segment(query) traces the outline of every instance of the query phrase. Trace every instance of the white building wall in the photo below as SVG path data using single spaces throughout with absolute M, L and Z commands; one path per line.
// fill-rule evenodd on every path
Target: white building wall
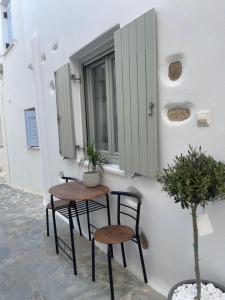
M 27 148 L 25 124 L 24 113 L 24 109 L 30 108 L 35 106 L 36 99 L 35 86 L 32 71 L 27 68 L 29 60 L 30 50 L 27 49 L 24 37 L 23 8 L 22 1 L 13 1 L 12 6 L 13 16 L 15 23 L 13 25 L 16 42 L 12 48 L 7 52 L 6 52 L 2 58 L 4 69 L 4 76 L 2 92 L 3 97 L 1 109 L 3 110 L 5 125 L 5 132 L 7 137 L 8 173 L 8 180 L 11 185 L 31 191 L 36 192 L 43 192 L 43 178 L 40 163 L 41 159 L 39 150 L 31 149 Z
M 159 154 L 161 167 L 172 161 L 175 154 L 186 151 L 189 144 L 200 145 L 217 159 L 225 160 L 224 98 L 225 92 L 224 78 L 225 74 L 225 39 L 221 38 L 225 35 L 225 2 L 221 0 L 139 0 L 113 0 L 109 1 L 97 0 L 76 1 L 42 0 L 13 0 L 13 9 L 15 36 L 17 43 L 3 59 L 5 72 L 4 101 L 10 170 L 10 184 L 37 191 L 43 191 L 46 196 L 48 187 L 59 182 L 59 175 L 61 171 L 67 175 L 80 176 L 76 162 L 62 159 L 59 155 L 55 95 L 49 91 L 49 82 L 54 79 L 54 70 L 66 63 L 71 55 L 108 29 L 118 23 L 122 26 L 153 7 L 156 9 L 157 23 L 157 55 L 159 118 Z M 194 277 L 193 264 L 191 219 L 188 211 L 182 210 L 162 192 L 155 180 L 145 177 L 138 177 L 132 180 L 129 176 L 122 176 L 106 173 L 103 182 L 112 189 L 125 189 L 129 186 L 135 186 L 143 193 L 143 203 L 141 219 L 141 227 L 149 240 L 150 246 L 144 253 L 150 284 L 165 295 L 171 285 L 178 281 Z M 221 283 L 225 282 L 224 256 L 225 242 L 223 231 L 225 224 L 225 201 L 206 208 L 216 233 L 200 239 L 202 277 Z M 41 146 L 40 151 L 27 150 L 26 146 L 23 110 L 33 106 L 37 106 L 40 142 Z M 172 125 L 165 119 L 165 106 L 170 102 L 175 103 L 191 102 L 191 118 L 182 125 Z M 169 57 L 177 55 L 183 60 L 183 77 L 172 85 L 167 78 Z M 75 128 L 77 143 L 82 145 L 82 136 L 79 89 L 79 84 L 75 82 L 73 88 L 76 95 L 74 99 Z M 128 267 L 139 276 L 142 276 L 137 249 L 130 243 L 127 247 Z M 207 127 L 197 127 L 196 111 L 210 110 L 211 125 Z M 93 216 L 93 222 L 104 224 L 103 212 Z M 59 46 L 57 51 L 52 51 L 52 47 L 57 42 Z M 46 62 L 41 62 L 42 54 L 46 54 Z M 27 68 L 28 64 L 33 64 L 34 72 Z M 115 255 L 120 259 L 120 251 Z

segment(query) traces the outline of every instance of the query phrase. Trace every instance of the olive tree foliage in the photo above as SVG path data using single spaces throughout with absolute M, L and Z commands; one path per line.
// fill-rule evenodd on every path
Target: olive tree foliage
M 175 203 L 180 203 L 182 208 L 190 208 L 197 205 L 204 207 L 211 201 L 225 198 L 225 164 L 220 161 L 216 161 L 212 156 L 208 155 L 204 152 L 202 152 L 201 147 L 195 149 L 190 145 L 187 155 L 174 156 L 175 158 L 172 165 L 170 165 L 157 174 L 157 180 L 162 185 L 162 189 L 171 197 L 175 199 Z
M 169 165 L 157 174 L 157 181 L 162 185 L 162 190 L 168 193 L 168 195 L 174 199 L 176 203 L 180 203 L 183 209 L 191 209 L 193 230 L 195 270 L 197 289 L 197 293 L 196 300 L 201 300 L 201 281 L 199 261 L 198 231 L 197 220 L 197 210 L 198 206 L 202 206 L 204 208 L 210 202 L 221 199 L 225 199 L 225 164 L 220 161 L 216 161 L 213 157 L 201 151 L 201 147 L 195 148 L 189 145 L 189 149 L 186 155 L 175 156 L 175 158 L 172 165 Z

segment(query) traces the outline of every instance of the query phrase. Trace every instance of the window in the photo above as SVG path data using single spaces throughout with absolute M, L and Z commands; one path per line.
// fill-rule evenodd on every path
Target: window
M 82 110 L 82 123 L 84 140 L 89 143 L 93 141 L 98 149 L 108 156 L 111 163 L 115 163 L 119 165 L 120 169 L 128 173 L 137 174 L 154 177 L 158 167 L 158 133 L 157 88 L 156 63 L 156 38 L 155 9 L 152 9 L 123 27 L 115 26 L 105 33 L 74 54 L 71 58 L 79 62 L 81 73 L 81 98 L 86 100 L 82 102 L 81 108 Z
M 11 44 L 13 40 L 13 36 L 12 21 L 11 5 L 11 1 L 10 1 L 7 6 L 7 27 L 8 39 L 8 43 Z
M 83 70 L 84 74 L 85 103 L 86 107 L 87 137 L 89 143 L 94 142 L 96 148 L 104 153 L 112 163 L 116 163 L 118 159 L 118 137 L 117 112 L 115 82 L 115 60 L 114 53 L 110 53 L 89 64 L 85 65 Z
M 25 122 L 26 128 L 27 146 L 30 147 L 39 147 L 39 143 L 37 126 L 36 117 L 36 113 L 34 108 L 29 109 L 25 110 Z
M 3 2 L 4 7 L 4 11 L 3 15 L 4 17 L 2 25 L 3 26 L 4 38 L 5 48 L 7 49 L 12 44 L 14 39 L 13 36 L 12 16 L 12 1 L 8 0 Z

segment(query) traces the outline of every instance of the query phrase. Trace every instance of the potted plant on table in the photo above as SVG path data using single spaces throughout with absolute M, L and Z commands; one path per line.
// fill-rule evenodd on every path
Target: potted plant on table
M 81 159 L 80 162 L 80 166 L 88 166 L 88 171 L 83 173 L 83 180 L 84 184 L 88 187 L 94 187 L 100 184 L 101 178 L 101 173 L 104 173 L 103 165 L 107 163 L 108 162 L 107 160 L 101 152 L 94 147 L 94 143 L 92 143 L 88 145 L 84 151 L 84 155 Z
M 225 299 L 225 293 L 225 288 L 217 284 L 205 280 L 201 280 L 199 261 L 198 229 L 197 222 L 197 210 L 199 206 L 204 209 L 209 202 L 213 202 L 218 199 L 225 199 L 225 164 L 202 152 L 201 147 L 195 148 L 190 146 L 187 155 L 181 155 L 175 157 L 173 165 L 170 165 L 157 174 L 157 181 L 162 185 L 162 189 L 170 195 L 175 201 L 175 203 L 179 203 L 183 209 L 187 209 L 191 210 L 193 229 L 195 271 L 196 279 L 184 281 L 172 288 L 167 299 L 178 299 L 194 299 L 198 300 L 202 299 L 216 299 L 214 300 Z M 194 291 L 195 295 L 193 297 L 193 286 L 195 287 Z

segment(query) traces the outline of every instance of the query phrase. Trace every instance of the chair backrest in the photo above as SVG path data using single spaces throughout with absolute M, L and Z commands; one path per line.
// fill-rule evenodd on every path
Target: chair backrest
M 135 220 L 135 227 L 136 235 L 139 231 L 140 209 L 141 205 L 141 200 L 140 196 L 134 193 L 129 192 L 117 191 L 112 191 L 111 194 L 113 195 L 117 195 L 118 202 L 117 205 L 117 221 L 120 226 L 121 222 L 121 215 L 126 215 L 124 216 L 131 218 L 134 222 Z M 126 198 L 129 197 L 133 199 L 131 200 L 135 200 L 135 207 L 132 205 L 126 202 L 124 202 L 124 198 Z
M 65 183 L 68 183 L 70 181 L 78 181 L 78 179 L 73 177 L 64 176 L 60 177 L 67 182 Z

